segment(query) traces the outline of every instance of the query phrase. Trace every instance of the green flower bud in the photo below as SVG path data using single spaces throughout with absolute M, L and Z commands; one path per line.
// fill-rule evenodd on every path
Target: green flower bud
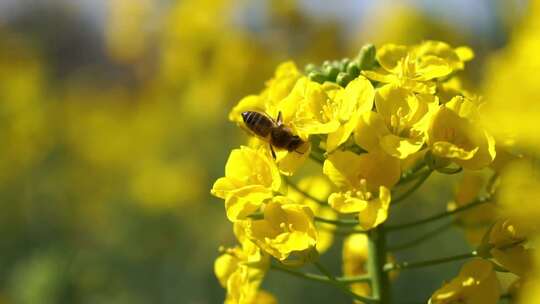
M 360 74 L 359 62 L 355 61 L 350 63 L 349 64 L 346 71 L 349 74 L 354 78 L 358 77 Z
M 350 59 L 346 58 L 342 59 L 339 65 L 340 72 L 341 71 L 347 71 L 347 69 L 350 63 Z
M 376 50 L 375 46 L 371 44 L 367 44 L 362 47 L 359 54 L 357 58 L 358 58 L 359 66 L 360 70 L 368 70 L 373 68 L 377 64 L 376 59 Z
M 344 87 L 353 79 L 350 74 L 349 74 L 345 72 L 339 72 L 336 79 L 336 83 L 343 87 Z
M 334 66 L 330 65 L 331 66 L 327 66 L 323 69 L 323 73 L 327 78 L 329 80 L 335 80 L 339 72 L 340 72 L 338 68 Z
M 305 66 L 305 70 L 306 74 L 308 74 L 312 72 L 316 72 L 318 69 L 318 68 L 315 64 L 311 63 Z
M 308 74 L 308 78 L 313 81 L 320 83 L 322 83 L 326 81 L 327 79 L 327 77 L 319 72 L 311 72 Z

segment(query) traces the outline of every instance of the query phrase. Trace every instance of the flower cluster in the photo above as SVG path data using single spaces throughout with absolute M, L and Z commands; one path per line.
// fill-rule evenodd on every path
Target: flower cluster
M 375 51 L 373 46 L 364 47 L 357 59 L 326 62 L 320 68 L 310 64 L 304 73 L 292 62 L 281 63 L 260 94 L 244 97 L 230 112 L 229 119 L 252 136 L 248 144 L 232 151 L 227 161 L 224 177 L 218 179 L 211 190 L 212 194 L 224 200 L 227 218 L 233 223 L 242 246 L 219 258 L 216 264 L 216 274 L 228 291 L 227 300 L 236 299 L 236 303 L 255 303 L 256 290 L 268 266 L 260 267 L 248 262 L 254 253 L 258 260 L 275 258 L 275 268 L 290 272 L 307 263 L 314 263 L 326 277 L 361 301 L 386 303 L 388 291 L 380 291 L 389 277 L 388 272 L 408 267 L 412 264 L 394 263 L 386 253 L 384 234 L 392 228 L 384 225 L 391 207 L 409 196 L 433 173 L 456 174 L 463 171 L 464 183 L 457 189 L 455 201 L 450 204 L 448 215 L 460 212 L 455 222 L 467 232 L 468 239 L 479 248 L 469 256 L 476 258 L 465 264 L 458 276 L 433 294 L 430 303 L 496 303 L 502 293 L 494 271 L 503 269 L 522 277 L 526 273 L 532 254 L 524 245 L 529 231 L 495 211 L 494 189 L 501 172 L 512 157 L 506 148 L 495 147 L 495 140 L 482 122 L 483 99 L 461 88 L 458 74 L 475 55 L 467 46 L 454 48 L 444 42 L 426 41 L 412 46 L 385 44 Z M 352 234 L 344 243 L 344 279 L 338 280 L 329 274 L 316 260 L 331 245 L 334 232 Z M 299 148 L 291 151 L 276 146 L 273 129 L 283 130 L 280 136 L 298 136 L 302 142 Z M 259 126 L 245 120 L 245 112 L 259 112 L 274 121 L 272 126 Z M 312 170 L 307 160 L 323 167 L 317 174 L 298 179 L 299 172 Z M 267 137 L 256 136 L 252 129 L 268 127 Z M 468 214 L 460 211 L 482 205 L 476 213 Z M 353 283 L 351 289 L 338 284 L 345 282 Z M 360 277 L 368 273 L 372 276 L 367 281 Z

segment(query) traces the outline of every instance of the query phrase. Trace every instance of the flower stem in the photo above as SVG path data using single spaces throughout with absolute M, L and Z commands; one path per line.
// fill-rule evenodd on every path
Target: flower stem
M 324 274 L 334 286 L 346 293 L 350 295 L 353 299 L 361 301 L 365 303 L 371 304 L 372 303 L 379 303 L 379 301 L 375 299 L 370 298 L 358 295 L 350 290 L 349 287 L 348 287 L 344 285 L 340 282 L 321 264 L 317 261 L 318 262 L 314 262 L 314 264 L 322 274 Z
M 398 270 L 417 268 L 425 267 L 435 265 L 441 264 L 449 262 L 454 261 L 465 259 L 478 256 L 477 251 L 473 251 L 468 253 L 430 260 L 411 262 L 391 263 L 384 265 L 384 271 L 387 272 Z
M 335 219 L 337 220 L 323 218 L 321 217 L 315 216 L 314 219 L 316 221 L 335 225 L 340 226 L 354 226 L 359 224 L 358 220 L 352 219 Z
M 400 251 L 414 246 L 420 244 L 420 243 L 433 237 L 453 226 L 453 222 L 449 222 L 434 230 L 427 233 L 417 238 L 410 241 L 404 242 L 401 244 L 392 246 L 388 246 L 388 250 L 394 252 Z
M 404 200 L 417 190 L 429 177 L 433 171 L 434 170 L 429 169 L 424 173 L 422 174 L 415 184 L 406 191 L 399 196 L 392 200 L 392 204 L 394 205 Z
M 462 212 L 475 207 L 483 204 L 489 202 L 490 196 L 481 197 L 470 203 L 461 207 L 455 209 L 451 211 L 445 211 L 423 219 L 401 224 L 394 225 L 390 225 L 386 227 L 387 231 L 390 231 L 404 229 L 431 222 L 440 219 Z
M 282 272 L 301 278 L 324 283 L 329 283 L 330 279 L 326 276 L 310 273 L 301 272 L 282 265 L 276 264 L 271 264 L 271 269 Z M 358 276 L 350 276 L 336 277 L 335 279 L 341 283 L 345 284 L 349 284 L 361 282 L 370 282 L 370 275 L 360 275 Z
M 322 165 L 323 163 L 324 165 L 324 159 L 318 155 L 316 154 L 312 151 L 309 156 L 311 159 L 318 163 Z
M 424 173 L 424 171 L 430 170 L 428 167 L 426 170 L 422 170 L 426 165 L 427 164 L 423 161 L 422 161 L 417 164 L 411 169 L 402 175 L 400 179 L 397 184 L 397 185 L 401 185 L 413 180 L 420 176 Z
M 368 239 L 368 260 L 367 264 L 368 272 L 372 279 L 371 284 L 372 296 L 380 301 L 380 303 L 385 304 L 390 303 L 390 287 L 388 274 L 382 270 L 386 260 L 386 242 L 385 231 L 382 224 L 380 226 L 369 232 Z

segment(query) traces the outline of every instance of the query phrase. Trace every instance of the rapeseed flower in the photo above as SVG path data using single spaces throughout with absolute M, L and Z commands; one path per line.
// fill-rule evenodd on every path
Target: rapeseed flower
M 375 103 L 377 112 L 369 112 L 363 115 L 356 127 L 355 136 L 355 140 L 357 144 L 368 151 L 373 151 L 381 148 L 388 154 L 396 158 L 404 159 L 419 151 L 423 146 L 426 139 L 426 133 L 429 120 L 438 108 L 438 101 L 436 96 L 425 94 L 418 94 L 393 84 L 389 84 L 377 89 L 375 97 Z
M 426 41 L 419 45 L 407 47 L 402 45 L 388 44 L 383 45 L 377 52 L 377 60 L 381 67 L 372 71 L 363 71 L 362 73 L 370 79 L 384 83 L 391 83 L 418 93 L 433 94 L 436 92 L 436 79 L 448 76 L 453 72 L 462 69 L 465 61 L 472 59 L 472 51 L 466 48 L 453 49 L 446 43 L 435 41 Z
M 496 304 L 500 296 L 501 289 L 492 265 L 489 261 L 477 258 L 466 263 L 462 268 L 458 276 L 433 293 L 428 303 L 433 304 L 472 303 Z
M 235 221 L 243 219 L 252 214 L 260 208 L 264 201 L 273 197 L 274 191 L 278 191 L 281 186 L 281 177 L 278 169 L 268 153 L 261 149 L 255 149 L 243 146 L 239 149 L 234 149 L 230 154 L 225 169 L 225 177 L 220 178 L 214 183 L 211 193 L 216 196 L 225 200 L 225 205 L 227 216 L 231 221 Z
M 318 256 L 315 248 L 317 241 L 317 232 L 313 220 L 314 214 L 308 206 L 297 204 L 286 197 L 282 196 L 276 196 L 265 207 L 263 213 L 263 219 L 249 219 L 246 224 L 246 235 L 265 252 L 269 254 L 285 264 L 292 266 L 298 266 L 311 261 Z
M 400 167 L 399 160 L 391 157 L 382 152 L 372 152 L 360 155 L 354 153 L 349 151 L 336 151 L 328 156 L 327 160 L 324 162 L 323 171 L 340 190 L 331 194 L 328 200 L 330 206 L 339 212 L 348 214 L 353 213 L 358 214 L 359 225 L 362 229 L 367 230 L 377 226 L 386 220 L 391 198 L 390 189 L 399 180 L 400 174 Z
M 462 96 L 456 96 L 452 100 L 445 104 L 440 106 L 432 118 L 427 133 L 427 142 L 434 156 L 449 160 L 454 162 L 466 169 L 481 169 L 491 164 L 495 157 L 495 142 L 492 136 L 487 133 L 478 123 L 479 114 L 478 111 L 478 104 L 471 100 Z

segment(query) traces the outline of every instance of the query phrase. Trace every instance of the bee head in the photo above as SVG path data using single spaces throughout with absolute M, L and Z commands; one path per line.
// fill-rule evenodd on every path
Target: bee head
M 244 122 L 247 123 L 247 120 L 249 116 L 250 112 L 248 111 L 244 112 L 242 112 L 241 115 Z

